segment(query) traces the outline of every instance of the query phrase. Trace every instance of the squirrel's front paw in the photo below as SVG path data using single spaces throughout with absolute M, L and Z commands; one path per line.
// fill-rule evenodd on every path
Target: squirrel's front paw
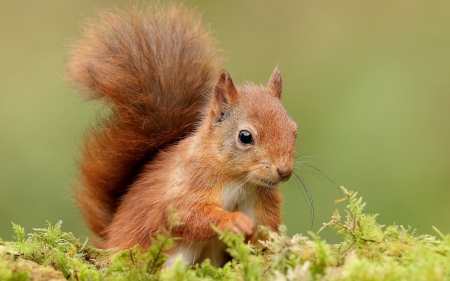
M 255 226 L 251 218 L 240 212 L 233 212 L 231 218 L 223 228 L 231 231 L 237 234 L 244 234 L 247 242 L 248 241 L 253 242 L 255 235 L 256 231 L 255 230 Z

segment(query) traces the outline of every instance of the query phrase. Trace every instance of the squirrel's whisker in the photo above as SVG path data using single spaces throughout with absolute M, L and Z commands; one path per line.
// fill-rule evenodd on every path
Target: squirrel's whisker
M 296 182 L 297 186 L 302 187 L 300 189 L 310 211 L 311 219 L 311 223 L 313 223 L 314 219 L 314 203 L 312 195 L 309 188 L 301 175 L 296 173 L 298 171 L 294 171 L 293 175 L 294 177 L 294 182 Z
M 300 162 L 296 161 L 295 163 L 296 167 L 297 167 L 315 176 L 320 179 L 324 179 L 323 178 L 331 182 L 338 190 L 342 195 L 342 192 L 338 185 L 326 174 L 321 170 L 306 162 Z
M 312 152 L 309 152 L 295 156 L 294 157 L 295 160 L 303 158 L 307 158 L 318 157 L 318 155 L 308 155 Z

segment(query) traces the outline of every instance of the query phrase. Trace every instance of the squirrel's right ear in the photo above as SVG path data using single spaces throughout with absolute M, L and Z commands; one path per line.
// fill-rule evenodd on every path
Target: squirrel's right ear
M 279 68 L 275 68 L 269 80 L 269 82 L 267 86 L 268 89 L 270 94 L 275 97 L 279 99 L 281 98 L 282 88 L 282 81 L 281 72 L 277 69 Z
M 214 88 L 214 99 L 218 106 L 222 114 L 226 109 L 226 108 L 233 105 L 237 103 L 238 99 L 238 93 L 228 72 L 224 70 L 222 70 L 219 78 Z

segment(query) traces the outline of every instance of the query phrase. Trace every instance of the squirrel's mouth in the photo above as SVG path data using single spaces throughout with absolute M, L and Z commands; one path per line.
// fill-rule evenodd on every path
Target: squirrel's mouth
M 259 183 L 262 185 L 268 187 L 272 187 L 276 186 L 279 182 L 280 181 L 272 181 L 261 179 L 260 178 Z

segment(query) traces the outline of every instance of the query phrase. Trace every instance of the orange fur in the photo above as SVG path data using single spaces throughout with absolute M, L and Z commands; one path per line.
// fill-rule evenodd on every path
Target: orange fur
M 152 237 L 168 225 L 169 214 L 174 210 L 177 219 L 185 224 L 175 228 L 172 234 L 182 238 L 171 254 L 181 253 L 187 263 L 194 263 L 208 257 L 214 259 L 219 267 L 225 260 L 224 247 L 218 247 L 217 235 L 210 225 L 244 234 L 250 239 L 254 236 L 256 225 L 266 225 L 276 231 L 281 221 L 279 182 L 287 180 L 292 172 L 297 126 L 289 117 L 280 102 L 282 85 L 280 72 L 275 69 L 266 88 L 248 84 L 236 88 L 228 73 L 224 71 L 219 75 L 221 61 L 209 32 L 200 25 L 199 17 L 181 5 L 153 6 L 143 12 L 133 8 L 125 12 L 103 13 L 99 22 L 89 23 L 84 32 L 84 38 L 75 43 L 68 66 L 68 79 L 87 89 L 90 97 L 104 99 L 111 109 L 111 114 L 92 129 L 86 141 L 80 167 L 81 173 L 80 186 L 77 190 L 76 197 L 87 225 L 94 234 L 104 242 L 103 247 L 123 249 L 138 244 L 145 248 L 150 245 Z M 238 135 L 244 130 L 251 133 L 253 143 L 243 143 Z

